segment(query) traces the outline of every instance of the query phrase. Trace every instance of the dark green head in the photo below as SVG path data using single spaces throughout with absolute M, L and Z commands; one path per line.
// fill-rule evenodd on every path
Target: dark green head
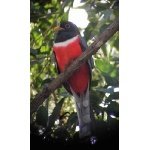
M 56 30 L 57 32 L 55 39 L 55 43 L 62 42 L 72 38 L 75 37 L 75 36 L 80 34 L 79 30 L 77 26 L 71 22 L 67 21 L 62 21 L 60 24 L 60 26 L 54 28 L 55 32 Z

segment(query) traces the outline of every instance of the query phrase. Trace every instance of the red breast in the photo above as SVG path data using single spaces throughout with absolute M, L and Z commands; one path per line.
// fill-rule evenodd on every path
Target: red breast
M 57 61 L 57 62 L 60 72 L 62 72 L 65 68 L 67 66 L 75 59 L 81 55 L 82 51 L 79 41 L 79 37 L 78 35 L 74 37 L 73 38 L 63 42 L 57 43 L 54 44 L 53 49 L 54 50 Z M 68 82 L 72 89 L 77 93 L 82 94 L 85 90 L 86 89 L 90 78 L 89 72 L 89 66 L 86 64 L 84 64 L 74 73 L 73 74 L 68 80 Z

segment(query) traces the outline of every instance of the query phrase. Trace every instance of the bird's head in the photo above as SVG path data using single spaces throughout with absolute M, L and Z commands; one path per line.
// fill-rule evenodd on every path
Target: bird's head
M 65 41 L 74 37 L 80 34 L 79 30 L 77 26 L 71 22 L 67 21 L 62 21 L 59 26 L 58 26 L 53 29 L 58 32 L 56 34 L 55 41 L 56 43 Z

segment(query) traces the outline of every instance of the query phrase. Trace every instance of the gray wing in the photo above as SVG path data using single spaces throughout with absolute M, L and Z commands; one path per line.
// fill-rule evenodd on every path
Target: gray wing
M 82 51 L 85 51 L 88 47 L 88 46 L 85 40 L 81 35 L 80 38 L 80 45 L 82 49 Z M 89 60 L 88 58 L 88 62 L 92 70 L 94 67 L 94 62 L 92 56 Z

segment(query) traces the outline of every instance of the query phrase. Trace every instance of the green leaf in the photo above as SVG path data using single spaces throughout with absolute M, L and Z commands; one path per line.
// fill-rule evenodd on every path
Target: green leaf
M 114 45 L 112 46 L 116 47 L 117 50 L 119 50 L 119 33 L 116 39 L 115 38 Z
M 97 88 L 96 89 L 102 92 L 107 93 L 113 94 L 115 90 L 116 87 L 104 88 L 99 88 L 101 87 Z
M 36 39 L 41 33 L 39 30 L 40 29 L 36 27 L 33 29 L 32 28 L 31 34 L 34 36 L 32 37 Z
M 98 5 L 100 6 L 96 6 L 97 13 L 98 12 L 99 12 L 103 11 L 107 9 L 106 7 L 102 6 Z
M 40 18 L 39 21 L 38 26 L 40 29 L 44 31 L 51 25 L 49 21 L 45 18 Z
M 105 95 L 105 93 L 97 91 L 91 90 L 90 91 L 90 98 L 92 106 L 92 107 L 96 112 L 98 114 L 100 110 L 100 108 L 99 104 L 102 102 Z
M 51 6 L 54 6 L 50 3 L 47 4 L 43 7 L 46 9 L 53 7 Z
M 72 113 L 71 113 L 67 121 L 67 125 L 69 130 L 72 130 L 70 129 L 75 130 L 76 123 L 78 120 L 77 115 L 78 114 L 74 112 Z M 72 129 L 72 127 L 73 127 L 73 128 Z
M 113 115 L 117 117 L 119 117 L 119 104 L 117 102 L 111 101 L 112 102 L 108 105 L 107 109 L 107 113 L 110 115 Z
M 104 15 L 103 19 L 108 20 L 113 11 L 112 9 L 108 9 L 104 11 Z
M 103 72 L 108 73 L 110 72 L 111 66 L 112 65 L 108 64 L 110 63 L 104 60 L 97 59 L 96 61 L 95 59 L 95 65 L 99 70 Z
M 40 106 L 37 112 L 36 117 L 36 122 L 38 125 L 42 125 L 42 126 L 46 127 L 48 119 L 48 111 L 44 106 Z
M 99 31 L 101 32 L 99 33 L 102 33 L 110 26 L 109 22 L 108 24 L 104 24 L 100 27 Z
M 94 90 L 90 90 L 90 98 L 94 104 L 94 102 L 98 103 L 101 103 L 103 99 L 103 97 L 106 95 L 102 92 L 101 92 Z
M 58 119 L 60 115 L 60 111 L 63 103 L 65 99 L 63 97 L 57 104 L 52 113 L 49 117 L 49 122 L 48 126 L 49 128 L 53 127 L 56 119 Z
M 65 0 L 64 2 L 64 6 L 68 6 L 69 4 L 73 3 L 74 0 L 70 1 L 71 0 Z
M 48 79 L 44 79 L 41 84 L 42 86 L 48 84 L 52 81 L 50 78 L 46 78 Z
M 47 44 L 42 44 L 41 49 L 40 47 L 40 52 L 45 54 L 46 53 L 50 52 L 49 51 L 49 45 Z
M 119 92 L 114 92 L 114 93 L 109 95 L 106 99 L 105 102 L 108 103 L 113 101 L 111 100 L 119 100 Z
M 30 51 L 30 55 L 35 56 L 37 56 L 35 55 L 39 52 L 36 50 L 31 48 Z
M 117 68 L 113 65 L 111 64 L 107 61 L 99 59 L 97 59 L 96 61 L 95 59 L 95 64 L 98 69 L 102 72 L 110 75 L 111 78 L 112 76 L 112 78 L 117 76 Z

